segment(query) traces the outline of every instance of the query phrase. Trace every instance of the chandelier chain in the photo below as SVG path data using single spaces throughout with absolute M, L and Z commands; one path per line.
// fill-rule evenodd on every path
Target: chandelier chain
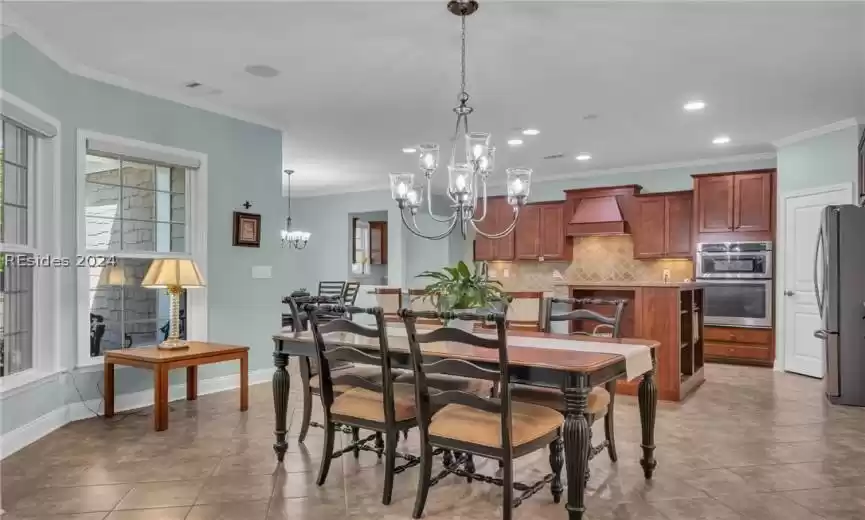
M 461 94 L 466 94 L 466 16 L 462 14 L 461 19 Z

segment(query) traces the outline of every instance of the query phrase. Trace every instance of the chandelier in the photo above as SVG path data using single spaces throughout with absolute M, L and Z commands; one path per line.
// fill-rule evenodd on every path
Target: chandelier
M 448 165 L 448 185 L 446 193 L 451 203 L 452 215 L 446 218 L 434 216 L 431 206 L 432 179 L 439 165 L 439 145 L 431 143 L 419 144 L 419 168 L 425 178 L 425 185 L 415 182 L 415 173 L 390 173 L 391 194 L 400 209 L 403 223 L 414 234 L 425 239 L 436 240 L 446 238 L 457 227 L 465 240 L 469 224 L 479 235 L 493 239 L 501 238 L 512 232 L 516 225 L 521 206 L 525 204 L 529 193 L 532 171 L 528 168 L 510 168 L 506 169 L 507 191 L 507 201 L 513 210 L 513 220 L 505 229 L 495 233 L 487 233 L 477 228 L 487 215 L 487 180 L 493 172 L 495 159 L 495 147 L 490 145 L 490 133 L 469 132 L 468 117 L 474 110 L 468 104 L 469 96 L 466 90 L 466 17 L 478 10 L 478 2 L 474 0 L 451 0 L 447 6 L 448 10 L 461 18 L 461 83 L 457 106 L 452 110 L 456 115 L 455 131 L 451 140 L 451 153 Z M 439 234 L 423 234 L 416 223 L 416 216 L 424 201 L 430 217 L 435 221 L 448 223 L 447 229 Z M 456 160 L 461 132 L 464 144 L 466 162 Z
M 309 232 L 299 231 L 295 231 L 291 229 L 291 194 L 290 190 L 291 176 L 294 172 L 293 170 L 284 170 L 288 177 L 288 210 L 285 222 L 285 228 L 281 230 L 282 248 L 289 247 L 300 250 L 305 248 L 311 235 Z

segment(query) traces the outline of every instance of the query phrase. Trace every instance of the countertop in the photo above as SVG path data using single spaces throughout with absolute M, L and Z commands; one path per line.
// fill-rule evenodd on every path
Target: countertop
M 668 288 L 691 289 L 704 286 L 705 282 L 673 282 L 665 283 L 661 281 L 656 282 L 652 281 L 606 281 L 604 282 L 557 282 L 553 284 L 556 287 L 580 288 L 595 289 L 607 289 L 648 288 Z

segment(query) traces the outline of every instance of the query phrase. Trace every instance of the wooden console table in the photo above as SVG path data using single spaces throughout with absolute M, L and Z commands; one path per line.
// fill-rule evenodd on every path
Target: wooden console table
M 171 369 L 185 367 L 187 372 L 187 400 L 195 400 L 197 396 L 197 367 L 201 365 L 236 360 L 240 360 L 240 411 L 248 410 L 248 351 L 250 347 L 201 342 L 189 342 L 189 348 L 174 350 L 161 350 L 154 347 L 141 347 L 107 351 L 104 357 L 104 417 L 109 418 L 114 415 L 114 365 L 123 365 L 152 370 L 154 374 L 154 426 L 156 431 L 166 430 L 168 426 L 168 395 L 169 381 L 168 374 Z

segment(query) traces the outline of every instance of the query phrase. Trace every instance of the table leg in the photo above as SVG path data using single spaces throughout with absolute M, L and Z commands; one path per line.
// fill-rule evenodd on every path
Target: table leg
M 274 360 L 275 370 L 272 382 L 274 403 L 275 419 L 275 428 L 274 433 L 277 440 L 273 446 L 279 462 L 283 461 L 287 448 L 286 436 L 287 432 L 287 415 L 289 392 L 290 379 L 286 368 L 288 364 L 288 354 L 274 353 Z
M 114 378 L 114 363 L 104 363 L 104 417 L 109 418 L 114 417 L 114 401 L 115 397 Z
M 248 377 L 249 373 L 248 364 L 248 352 L 244 352 L 241 356 L 240 361 L 240 410 L 244 411 L 248 410 L 249 394 L 249 390 Z
M 654 455 L 655 446 L 654 441 L 654 434 L 658 395 L 657 387 L 654 381 L 654 365 L 652 370 L 644 375 L 638 387 L 638 402 L 641 422 L 642 436 L 641 446 L 643 455 L 640 461 L 646 479 L 651 479 L 654 471 L 657 465 Z
M 198 380 L 197 371 L 198 366 L 192 365 L 194 366 L 188 366 L 186 370 L 187 376 L 186 384 L 187 396 L 187 400 L 197 400 L 197 384 Z
M 154 368 L 154 426 L 156 431 L 165 431 L 168 427 L 168 366 L 160 364 Z
M 585 416 L 590 389 L 584 375 L 575 375 L 565 391 L 566 416 L 563 427 L 563 434 L 567 479 L 568 477 L 568 495 L 566 507 L 568 514 L 569 520 L 582 520 L 586 509 L 584 501 L 590 449 L 590 426 Z

